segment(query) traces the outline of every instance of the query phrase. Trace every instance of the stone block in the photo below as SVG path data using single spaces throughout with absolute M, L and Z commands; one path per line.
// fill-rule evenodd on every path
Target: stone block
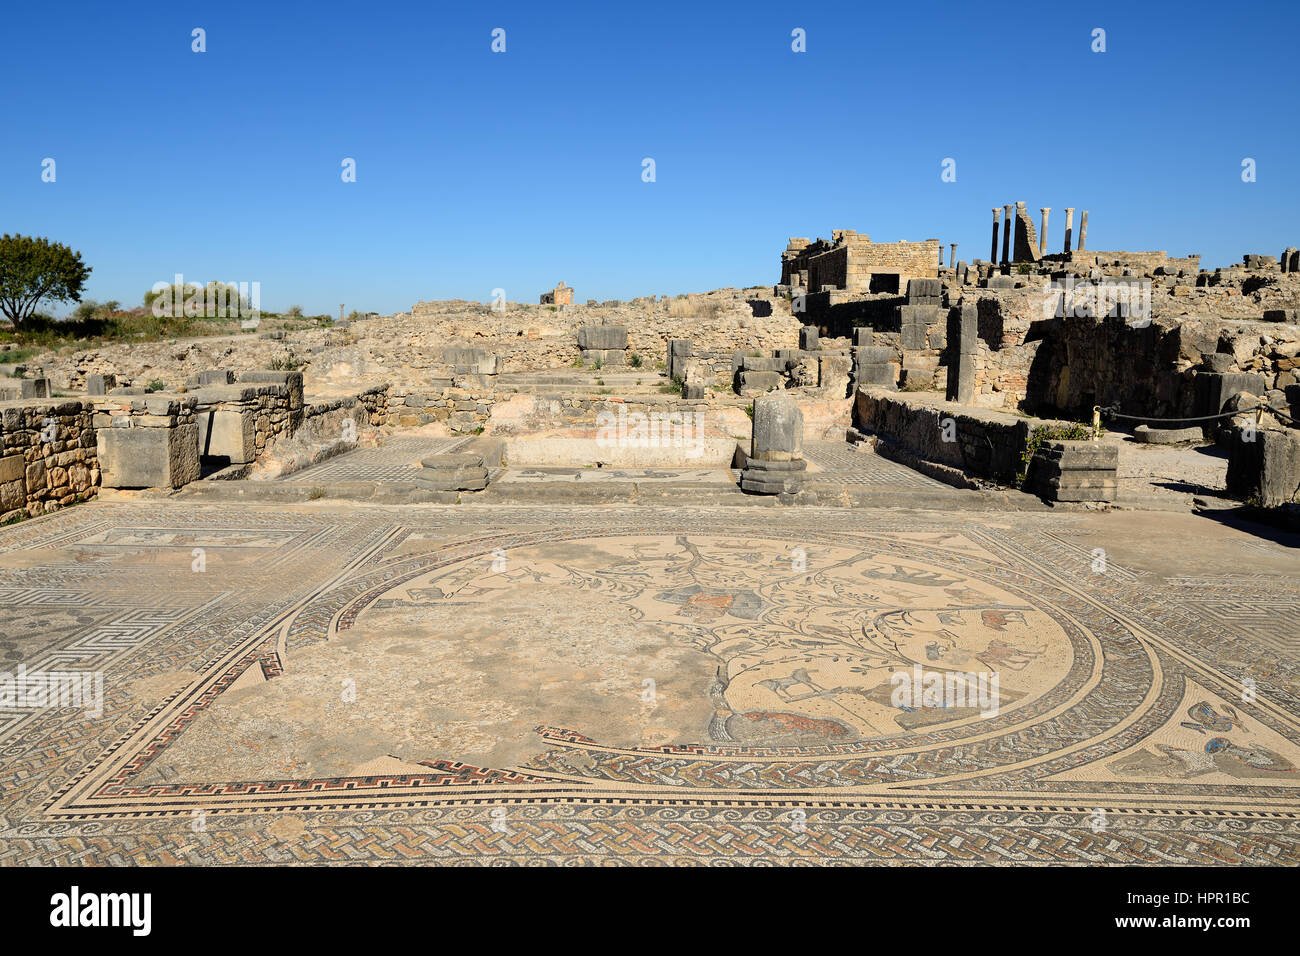
M 581 357 L 585 364 L 594 364 L 599 361 L 602 366 L 623 366 L 626 362 L 626 351 L 619 349 L 582 349 Z
M 666 370 L 670 380 L 679 377 L 684 377 L 684 372 L 679 366 L 682 360 L 690 357 L 692 353 L 691 341 L 682 339 L 671 339 L 667 341 L 666 360 Z
M 785 380 L 783 373 L 772 371 L 751 371 L 745 370 L 740 373 L 740 394 L 745 397 L 752 397 L 782 387 Z
M 776 395 L 757 398 L 754 403 L 753 424 L 750 457 L 766 461 L 785 461 L 801 458 L 803 434 L 803 416 L 796 401 L 789 396 Z
M 817 327 L 813 326 L 804 326 L 800 329 L 799 336 L 799 348 L 802 350 L 815 350 L 819 348 L 819 331 Z
M 116 388 L 116 378 L 114 374 L 110 373 L 98 373 L 87 376 L 87 393 L 91 395 L 107 395 L 111 389 Z
M 295 370 L 278 371 L 274 370 L 255 370 L 242 373 L 239 377 L 239 382 L 245 383 L 282 384 L 288 389 L 290 410 L 300 409 L 304 402 L 304 387 L 303 372 Z
M 895 366 L 891 364 L 856 364 L 854 370 L 854 377 L 857 387 L 879 387 L 896 388 L 896 381 Z
M 1175 444 L 1194 441 L 1203 441 L 1203 432 L 1201 426 L 1173 429 L 1155 428 L 1145 425 L 1139 425 L 1134 432 L 1134 439 L 1141 443 L 1166 444 Z
M 987 283 L 987 288 L 993 290 L 1003 290 L 1014 289 L 1016 285 L 1016 280 L 1014 276 L 993 275 L 988 278 Z
M 178 488 L 200 477 L 200 469 L 197 425 L 190 424 L 169 428 L 113 428 L 100 430 L 97 434 L 97 454 L 102 475 L 101 482 L 105 488 Z
M 19 454 L 0 458 L 0 483 L 5 483 L 25 478 L 26 465 L 23 455 Z
M 906 288 L 906 295 L 909 302 L 921 298 L 937 298 L 942 296 L 942 281 L 938 278 L 913 278 L 908 280 Z
M 807 463 L 801 459 L 782 461 L 769 461 L 750 458 L 741 473 L 740 484 L 742 491 L 760 494 L 794 494 L 802 489 Z
M 1247 434 L 1238 429 L 1233 431 L 1229 443 L 1229 461 L 1226 481 L 1227 491 L 1235 497 L 1251 501 L 1264 508 L 1274 508 L 1297 501 L 1300 490 L 1300 431 L 1293 429 L 1258 429 L 1253 432 L 1253 440 L 1246 441 Z
M 890 346 L 868 346 L 855 347 L 851 353 L 856 364 L 871 365 L 878 365 L 898 361 L 899 355 L 897 350 Z
M 214 369 L 212 370 L 201 370 L 198 374 L 198 386 L 203 387 L 211 385 L 226 385 L 233 384 L 236 380 L 234 371 L 223 369 Z
M 625 350 L 628 345 L 628 333 L 626 327 L 618 326 L 597 325 L 581 327 L 578 332 L 578 346 L 584 350 Z
M 1209 372 L 1222 374 L 1230 371 L 1236 362 L 1233 354 L 1215 352 L 1203 354 L 1201 364 L 1201 370 Z
M 199 412 L 197 418 L 199 452 L 201 456 L 226 457 L 233 465 L 251 462 L 256 458 L 256 420 L 251 408 L 246 412 L 235 409 L 217 408 Z
M 43 378 L 25 379 L 20 380 L 20 395 L 21 399 L 42 398 L 52 398 L 52 391 L 49 379 Z
M 746 356 L 743 360 L 743 371 L 776 372 L 783 373 L 787 369 L 790 359 L 786 356 Z
M 818 386 L 829 393 L 833 398 L 842 398 L 848 396 L 851 379 L 851 361 L 848 356 L 840 355 L 823 355 L 819 358 L 818 373 Z

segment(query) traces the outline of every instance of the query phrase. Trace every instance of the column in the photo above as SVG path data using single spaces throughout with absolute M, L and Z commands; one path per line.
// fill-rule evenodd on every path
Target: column
M 1041 217 L 1041 228 L 1039 237 L 1039 247 L 1043 254 L 1046 255 L 1046 243 L 1049 215 L 1052 207 L 1040 207 Z
M 957 266 L 956 251 L 957 247 L 957 243 L 950 243 L 950 267 L 955 271 Z
M 1008 204 L 1003 207 L 1004 211 L 1003 235 L 1001 261 L 1002 264 L 1008 264 L 1010 260 L 1010 243 L 1012 232 L 1012 216 L 1013 204 Z
M 1084 210 L 1081 215 L 1081 220 L 1079 240 L 1079 244 L 1078 248 L 1080 252 L 1085 251 L 1085 247 L 1088 219 L 1088 211 Z
M 1071 251 L 1071 247 L 1073 231 L 1073 221 L 1074 207 L 1065 207 L 1066 219 L 1063 253 L 1068 256 Z
M 999 219 L 1000 207 L 994 207 L 992 210 L 993 215 L 992 238 L 992 244 L 990 256 L 990 263 L 996 264 L 998 260 Z

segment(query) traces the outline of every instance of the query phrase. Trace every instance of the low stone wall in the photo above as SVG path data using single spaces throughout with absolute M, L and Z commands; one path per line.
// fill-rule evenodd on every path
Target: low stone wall
M 877 451 L 947 483 L 963 487 L 972 487 L 971 478 L 980 479 L 1013 486 L 1022 470 L 1032 428 L 1066 426 L 1071 423 L 1046 420 L 1031 420 L 996 411 L 947 403 L 941 397 L 915 393 L 901 393 L 879 388 L 858 389 L 854 409 L 854 425 L 859 431 L 875 437 Z
M 70 400 L 47 402 L 11 402 L 0 405 L 0 524 L 26 516 L 33 517 L 96 495 L 100 474 L 93 422 L 94 408 L 90 401 Z

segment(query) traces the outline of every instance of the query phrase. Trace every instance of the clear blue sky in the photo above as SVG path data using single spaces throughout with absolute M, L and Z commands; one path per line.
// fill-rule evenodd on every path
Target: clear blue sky
M 50 236 L 79 250 L 94 269 L 87 295 L 137 305 L 147 288 L 180 272 L 189 280 L 259 281 L 264 309 L 403 311 L 420 298 L 488 299 L 497 286 L 512 300 L 531 301 L 562 279 L 581 301 L 774 283 L 786 239 L 853 227 L 879 241 L 931 238 L 959 243 L 959 258 L 987 257 L 992 206 L 1018 200 L 1052 209 L 1048 248 L 1059 251 L 1066 205 L 1090 209 L 1089 247 L 1199 252 L 1210 267 L 1300 244 L 1296 56 L 1300 9 L 1294 3 L 1034 4 L 1015 9 L 995 4 L 740 3 L 518 4 L 412 3 L 9 3 L 3 15 L 3 143 L 0 147 L 0 231 Z M 206 29 L 207 53 L 190 52 L 194 27 Z M 791 30 L 806 29 L 807 53 L 791 52 Z M 491 30 L 506 29 L 506 53 L 491 53 Z M 357 161 L 357 183 L 340 181 L 345 156 Z M 1245 156 L 1257 161 L 1257 182 L 1240 181 Z M 642 158 L 655 159 L 657 182 L 642 183 Z M 957 182 L 942 183 L 940 163 L 955 158 Z M 1090 52 L 1095 27 L 1106 29 L 1106 53 Z M 56 159 L 57 182 L 40 181 L 45 157 Z

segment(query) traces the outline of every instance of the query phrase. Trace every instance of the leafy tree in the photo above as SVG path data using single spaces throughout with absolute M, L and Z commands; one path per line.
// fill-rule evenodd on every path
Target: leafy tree
M 84 264 L 79 253 L 60 243 L 52 243 L 48 239 L 5 234 L 0 240 L 0 313 L 10 320 L 16 331 L 22 330 L 42 300 L 79 301 L 86 281 L 92 269 Z

